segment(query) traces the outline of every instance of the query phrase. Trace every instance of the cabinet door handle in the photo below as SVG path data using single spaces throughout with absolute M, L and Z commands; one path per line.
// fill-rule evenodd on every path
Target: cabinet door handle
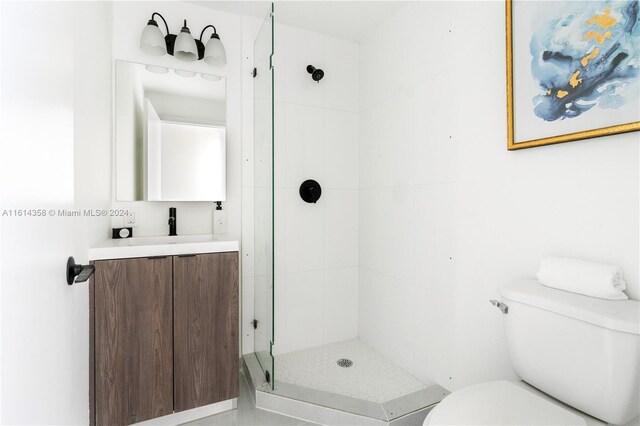
M 151 260 L 160 259 L 164 259 L 168 257 L 166 256 L 149 256 L 151 257 L 147 257 L 147 259 Z
M 178 257 L 194 257 L 197 255 L 195 254 L 185 254 L 181 255 L 176 256 Z

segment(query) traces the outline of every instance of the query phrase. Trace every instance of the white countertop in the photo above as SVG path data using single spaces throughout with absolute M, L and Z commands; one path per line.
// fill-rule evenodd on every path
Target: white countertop
M 161 236 L 151 237 L 137 237 L 122 239 L 109 239 L 89 249 L 88 257 L 89 261 L 99 260 L 129 258 L 207 253 L 239 251 L 239 241 L 218 235 L 205 234 L 204 235 Z

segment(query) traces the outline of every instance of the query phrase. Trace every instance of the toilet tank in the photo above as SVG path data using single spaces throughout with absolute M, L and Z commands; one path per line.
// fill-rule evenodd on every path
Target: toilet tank
M 624 424 L 636 417 L 640 410 L 640 303 L 632 300 L 616 301 L 595 298 L 546 287 L 533 280 L 520 280 L 499 289 L 502 300 L 508 307 L 508 313 L 503 316 L 507 341 L 513 366 L 517 374 L 525 381 L 551 396 L 594 417 L 613 424 Z

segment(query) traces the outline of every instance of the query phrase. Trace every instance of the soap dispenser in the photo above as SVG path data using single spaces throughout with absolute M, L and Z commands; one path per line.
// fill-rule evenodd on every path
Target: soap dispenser
M 222 206 L 220 201 L 216 202 L 216 207 L 214 211 L 214 217 L 213 230 L 214 234 L 226 234 L 227 232 L 226 211 L 222 210 Z

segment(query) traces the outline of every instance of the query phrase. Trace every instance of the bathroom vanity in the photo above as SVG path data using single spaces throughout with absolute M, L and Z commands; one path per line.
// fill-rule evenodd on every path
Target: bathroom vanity
M 239 296 L 238 241 L 214 239 L 211 235 L 193 236 L 134 238 L 108 241 L 90 250 L 89 257 L 96 270 L 90 285 L 90 424 L 105 425 L 130 424 L 218 403 L 217 409 L 210 414 L 224 410 L 219 403 L 227 401 L 226 409 L 234 407 L 239 390 Z M 190 419 L 183 416 L 178 422 Z

